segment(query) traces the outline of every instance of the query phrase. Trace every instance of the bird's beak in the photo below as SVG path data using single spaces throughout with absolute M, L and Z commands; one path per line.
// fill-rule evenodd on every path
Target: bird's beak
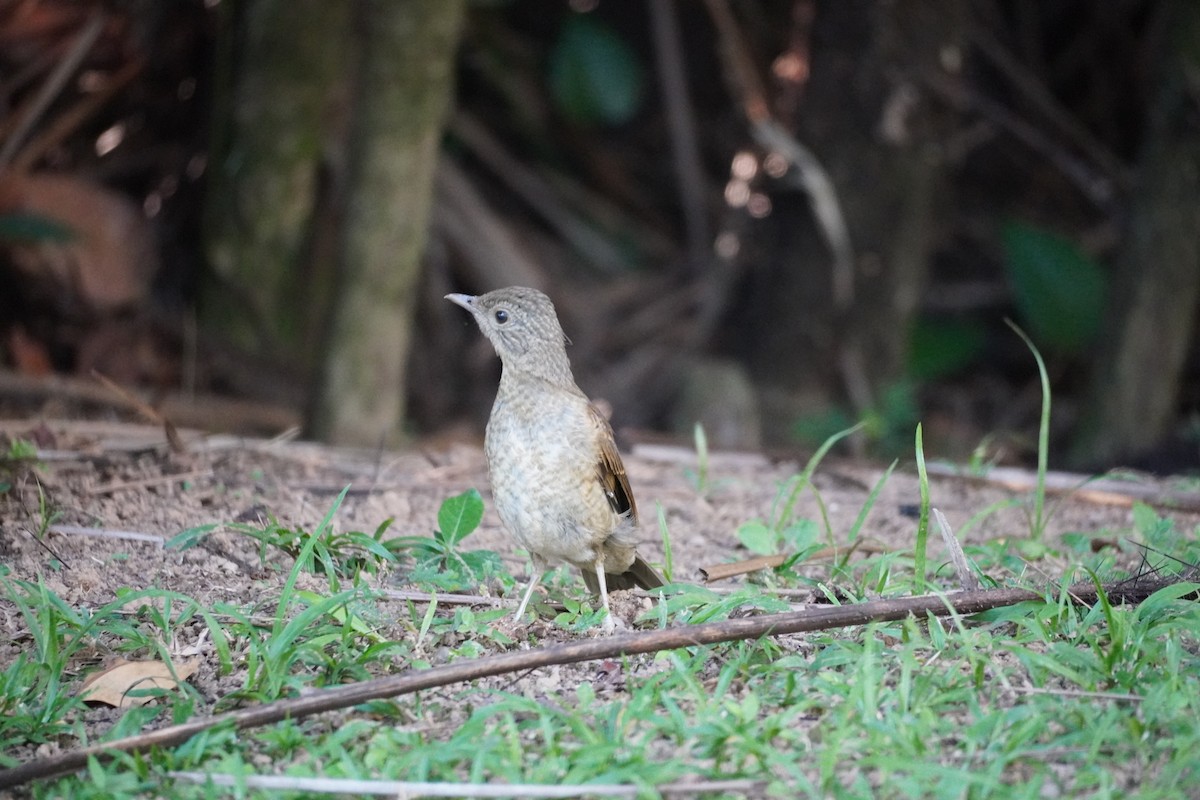
M 474 303 L 478 297 L 464 294 L 452 294 L 445 295 L 445 298 L 473 313 L 475 312 Z

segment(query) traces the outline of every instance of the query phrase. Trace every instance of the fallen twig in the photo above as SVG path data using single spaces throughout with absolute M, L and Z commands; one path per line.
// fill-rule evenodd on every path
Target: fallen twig
M 793 554 L 777 554 L 773 555 L 757 557 L 736 562 L 700 567 L 699 571 L 706 584 L 741 575 L 781 566 Z M 860 540 L 848 547 L 826 547 L 809 554 L 808 559 L 836 558 L 857 551 L 868 553 L 883 553 L 888 551 L 884 547 Z
M 631 784 L 530 784 L 425 782 L 274 775 L 239 775 L 193 772 L 170 772 L 168 777 L 192 783 L 231 787 L 237 786 L 278 791 L 297 791 L 331 794 L 380 795 L 404 797 L 444 797 L 497 798 L 504 797 L 547 798 L 571 798 L 599 796 L 638 797 L 645 789 Z M 763 786 L 765 782 L 746 779 L 730 779 L 714 781 L 690 781 L 659 785 L 654 788 L 662 796 L 686 795 L 691 796 L 701 792 L 749 792 Z
M 0 771 L 0 789 L 8 789 L 35 780 L 68 773 L 86 767 L 89 758 L 106 759 L 119 752 L 143 752 L 153 747 L 175 747 L 199 733 L 223 725 L 246 729 L 351 707 L 373 700 L 391 698 L 441 686 L 551 666 L 771 636 L 830 629 L 923 616 L 969 615 L 997 608 L 1047 599 L 1045 593 L 1014 588 L 879 600 L 844 606 L 816 606 L 797 611 L 576 641 L 547 647 L 507 652 L 323 690 L 246 709 L 195 720 L 38 759 Z M 1138 603 L 1161 588 L 1198 577 L 1191 569 L 1183 577 L 1130 580 L 1102 587 L 1111 603 Z M 1095 602 L 1100 593 L 1096 585 L 1090 582 L 1070 586 L 1069 596 L 1081 603 Z
M 457 594 L 446 594 L 427 591 L 382 589 L 378 592 L 387 599 L 428 603 L 435 601 L 440 604 L 451 605 L 480 605 L 501 606 L 513 603 L 511 599 L 479 595 Z
M 1200 512 L 1200 493 L 1174 491 L 1156 483 L 1145 483 L 1108 477 L 1096 477 L 1083 474 L 1053 471 L 1045 473 L 1045 488 L 1048 493 L 1070 495 L 1075 499 L 1099 505 L 1130 506 L 1137 500 L 1156 507 L 1195 512 Z M 956 465 L 936 463 L 929 463 L 927 468 L 930 475 L 961 478 L 970 482 L 998 486 L 1015 492 L 1032 491 L 1037 487 L 1038 476 L 1034 471 L 1013 467 L 992 467 L 982 474 L 973 474 Z
M 139 398 L 131 392 L 94 368 L 91 375 L 104 386 L 120 398 L 139 414 L 149 420 L 162 426 L 167 441 L 173 452 L 179 454 L 187 452 L 187 448 L 178 434 L 174 423 L 167 417 L 152 406 Z
M 179 483 L 212 476 L 212 470 L 207 468 L 183 473 L 156 476 L 124 481 L 112 481 L 89 488 L 86 493 L 92 496 L 110 494 L 121 491 L 146 488 L 150 486 Z
M 104 529 L 72 525 L 57 524 L 49 526 L 48 531 L 54 533 L 62 535 L 75 535 L 102 538 L 148 542 L 163 547 L 164 537 L 157 535 L 139 532 Z
M 186 396 L 178 392 L 165 395 L 157 407 L 158 413 L 182 426 L 215 430 L 251 430 L 276 432 L 300 425 L 300 413 L 295 409 L 278 405 L 206 395 Z M 40 377 L 23 375 L 9 370 L 0 370 L 0 396 L 35 399 L 49 397 L 59 398 L 74 402 L 93 403 L 108 407 L 124 407 L 128 404 L 114 397 L 112 392 L 92 381 L 59 375 Z

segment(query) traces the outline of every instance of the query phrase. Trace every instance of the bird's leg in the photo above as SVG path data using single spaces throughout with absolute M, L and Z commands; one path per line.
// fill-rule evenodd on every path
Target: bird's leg
M 520 622 L 529 602 L 533 592 L 539 583 L 543 572 L 539 565 L 534 564 L 534 573 L 524 594 L 522 600 L 514 617 L 514 621 Z
M 602 629 L 607 634 L 612 633 L 616 628 L 610 609 L 606 583 L 606 574 L 604 568 L 605 560 L 603 554 L 597 560 L 595 566 L 601 602 L 605 613 Z

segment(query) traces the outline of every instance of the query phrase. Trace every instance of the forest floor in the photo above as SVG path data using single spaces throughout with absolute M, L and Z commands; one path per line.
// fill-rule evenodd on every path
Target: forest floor
M 519 626 L 509 620 L 531 564 L 503 531 L 490 503 L 484 460 L 478 443 L 444 440 L 401 453 L 353 451 L 300 443 L 180 433 L 187 452 L 172 452 L 160 428 L 115 422 L 0 421 L 0 436 L 37 443 L 36 460 L 9 463 L 0 486 L 0 670 L 14 671 L 21 658 L 47 646 L 30 615 L 48 597 L 64 617 L 112 613 L 99 628 L 72 639 L 61 677 L 63 694 L 75 695 L 84 675 L 108 670 L 119 661 L 164 657 L 190 664 L 188 717 L 412 668 L 598 636 L 578 602 L 588 599 L 578 576 L 562 571 L 547 583 L 550 597 L 568 605 L 534 604 L 540 618 Z M 642 517 L 641 554 L 660 566 L 666 557 L 658 510 L 668 530 L 674 581 L 704 584 L 703 569 L 755 556 L 740 544 L 739 528 L 754 519 L 776 529 L 816 532 L 816 545 L 840 547 L 842 573 L 826 549 L 781 574 L 765 571 L 705 585 L 766 592 L 786 585 L 789 608 L 830 590 L 855 600 L 896 592 L 896 575 L 911 571 L 921 487 L 912 464 L 902 464 L 880 485 L 886 466 L 830 457 L 821 463 L 785 521 L 779 519 L 805 463 L 750 453 L 712 453 L 700 460 L 690 447 L 641 443 L 627 448 L 626 465 Z M 930 504 L 944 513 L 971 558 L 998 583 L 1056 589 L 1084 564 L 1117 575 L 1137 570 L 1155 525 L 1194 542 L 1200 512 L 1147 507 L 1133 503 L 1125 493 L 1081 490 L 1048 497 L 1045 535 L 1031 539 L 1032 494 L 951 473 L 929 478 Z M 280 633 L 275 619 L 295 617 L 306 603 L 280 604 L 295 590 L 311 600 L 354 585 L 354 578 L 292 569 L 304 535 L 285 542 L 288 532 L 317 530 L 332 509 L 329 533 L 374 533 L 390 519 L 380 538 L 433 536 L 442 502 L 474 487 L 483 495 L 485 511 L 478 529 L 457 545 L 458 551 L 494 550 L 500 563 L 470 593 L 481 595 L 474 604 L 429 606 L 429 584 L 412 585 L 414 549 L 397 548 L 399 559 L 359 571 L 359 584 L 377 592 L 355 599 L 355 642 L 302 647 L 275 685 L 254 674 L 253 631 Z M 595 703 L 626 712 L 639 687 L 684 662 L 645 656 L 615 662 L 566 664 L 448 686 L 407 699 L 389 711 L 425 746 L 450 745 L 487 704 L 502 696 L 567 710 Z M 910 766 L 874 764 L 855 778 L 844 755 L 823 767 L 814 755 L 800 757 L 792 777 L 784 765 L 740 752 L 733 728 L 710 742 L 703 734 L 611 732 L 649 762 L 683 759 L 663 780 L 731 776 L 752 781 L 729 796 L 753 796 L 785 787 L 872 787 Z M 838 640 L 860 646 L 876 637 L 859 630 L 782 637 L 765 651 L 715 650 L 694 663 L 698 684 L 736 704 L 713 714 L 727 722 L 741 713 L 765 739 L 768 710 L 743 705 L 758 691 L 754 674 L 783 658 L 835 652 Z M 0 767 L 48 756 L 112 735 L 127 711 L 99 703 L 64 705 L 59 727 L 0 732 Z M 528 762 L 509 774 L 463 757 L 441 766 L 432 757 L 404 769 L 425 779 L 547 780 Z M 1048 683 L 1019 653 L 1007 648 L 991 655 L 1008 699 L 981 701 L 1012 709 L 1022 702 L 1013 685 L 1044 691 Z M 521 746 L 570 755 L 584 744 L 543 741 L 533 713 L 504 707 L 494 725 L 512 725 Z M 1170 770 L 1170 754 L 1112 767 L 1098 786 L 1145 785 Z M 298 751 L 246 737 L 246 761 L 269 773 L 306 760 Z M 1038 764 L 1016 757 L 1002 785 L 1029 775 L 1075 788 L 1054 756 L 1043 754 Z M 631 594 L 613 603 L 626 627 L 658 628 L 654 600 Z M 357 718 L 375 719 L 381 711 L 359 708 L 307 720 L 304 736 L 314 743 Z M 929 538 L 930 585 L 940 591 L 958 587 L 935 526 Z M 1186 484 L 1142 478 L 1125 483 L 1145 495 L 1194 501 Z M 1069 703 L 1073 692 L 1101 692 L 1076 664 L 1050 675 Z M 319 654 L 358 652 L 374 643 L 381 655 L 345 672 L 321 663 Z M 813 749 L 830 719 L 815 706 L 793 721 Z M 207 609 L 228 622 L 228 656 L 214 646 L 213 632 L 194 608 Z M 881 685 L 894 689 L 915 666 L 897 664 L 895 673 L 882 661 Z M 701 700 L 655 702 L 682 721 Z M 777 607 L 752 600 L 719 613 L 740 617 Z M 878 634 L 888 649 L 912 633 L 899 624 Z M 181 720 L 139 709 L 144 728 Z M 0 710 L 15 714 L 30 701 L 0 694 Z M 700 619 L 678 605 L 670 607 L 672 624 Z M 823 666 L 844 672 L 853 691 L 855 662 Z M 167 622 L 155 622 L 154 604 L 170 606 Z M 1183 648 L 1196 659 L 1194 632 L 1184 635 Z M 571 779 L 615 779 L 610 769 Z M 123 592 L 152 592 L 121 607 Z M 847 532 L 857 527 L 857 549 L 847 550 Z M 177 756 L 174 766 L 214 761 Z M 740 657 L 746 664 L 726 676 L 724 668 Z M 121 633 L 118 617 L 142 633 Z M 1075 737 L 1064 748 L 1088 748 Z

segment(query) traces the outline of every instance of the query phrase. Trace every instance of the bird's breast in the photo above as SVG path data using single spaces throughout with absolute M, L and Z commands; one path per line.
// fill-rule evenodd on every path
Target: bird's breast
M 598 449 L 585 398 L 571 393 L 548 391 L 498 395 L 487 428 L 485 446 L 495 505 L 503 524 L 526 549 L 550 561 L 589 562 L 595 558 L 596 547 L 611 533 L 620 520 L 610 507 L 597 478 Z

